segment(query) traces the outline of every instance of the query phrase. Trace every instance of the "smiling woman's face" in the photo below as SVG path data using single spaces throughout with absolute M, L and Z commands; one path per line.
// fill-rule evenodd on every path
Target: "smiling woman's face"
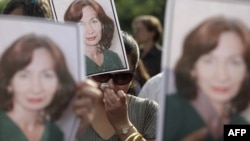
M 191 73 L 194 78 L 195 78 L 198 89 L 198 91 L 205 95 L 213 102 L 219 104 L 224 104 L 230 102 L 238 93 L 245 78 L 247 74 L 247 67 L 243 57 L 244 50 L 244 46 L 241 39 L 236 33 L 232 32 L 225 32 L 220 35 L 218 44 L 216 48 L 210 52 L 206 54 L 201 56 L 197 61 Z
M 82 10 L 83 15 L 80 21 L 80 24 L 82 24 L 84 28 L 84 42 L 86 46 L 97 46 L 99 43 L 101 39 L 102 35 L 102 24 L 98 18 L 97 17 L 97 12 L 90 6 L 84 6 Z
M 16 72 L 11 80 L 11 81 L 8 87 L 8 91 L 12 94 L 13 94 L 13 109 L 18 108 L 27 111 L 33 111 L 38 112 L 42 110 L 50 104 L 53 98 L 54 97 L 59 85 L 59 83 L 54 67 L 54 61 L 50 53 L 47 49 L 43 48 L 39 48 L 34 50 L 31 63 L 23 69 Z

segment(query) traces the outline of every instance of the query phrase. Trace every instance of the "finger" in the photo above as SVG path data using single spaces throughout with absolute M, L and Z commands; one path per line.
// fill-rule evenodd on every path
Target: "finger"
M 208 133 L 208 132 L 207 128 L 202 128 L 200 129 L 196 131 L 195 131 L 189 135 L 188 134 L 188 138 L 187 136 L 183 141 L 202 141 L 207 137 Z
M 110 99 L 109 96 L 110 95 L 112 94 L 105 92 L 104 93 L 104 97 L 103 101 L 104 101 L 106 105 L 110 107 L 116 103 Z
M 97 99 L 101 97 L 102 93 L 97 87 L 88 86 L 84 85 L 82 85 L 77 89 L 76 96 L 79 97 L 90 97 L 94 99 Z
M 87 117 L 84 117 L 89 115 L 90 112 L 91 114 L 91 109 L 88 107 L 80 107 L 82 108 L 78 108 L 74 109 L 74 111 L 76 115 L 77 116 L 82 119 L 86 118 Z
M 106 95 L 105 95 L 107 99 L 108 99 L 113 103 L 117 103 L 120 99 L 118 95 L 117 95 L 113 89 L 109 89 L 109 88 L 105 90 Z
M 89 111 L 90 113 L 93 108 L 95 104 L 93 103 L 91 99 L 87 98 L 89 99 L 86 98 L 85 99 L 77 100 L 73 103 L 73 109 L 76 113 L 77 115 L 86 114 L 87 114 Z M 82 112 L 84 113 L 79 113 Z M 87 113 L 85 113 L 86 111 Z
M 78 100 L 77 98 L 73 104 L 73 108 L 89 107 L 92 107 L 94 104 L 93 100 L 90 98 L 79 98 Z
M 126 102 L 126 95 L 123 90 L 119 90 L 117 93 L 118 96 L 121 102 L 124 103 Z
M 198 131 L 200 133 L 197 133 L 197 139 L 201 141 L 202 141 L 207 137 L 208 133 L 208 132 L 207 128 L 203 128 Z
M 104 96 L 103 100 L 106 111 L 108 107 L 109 110 L 111 106 L 112 107 L 113 104 L 111 103 L 107 97 L 105 97 L 105 95 L 106 95 L 108 94 L 104 93 Z
M 93 87 L 98 88 L 98 84 L 94 81 L 90 79 L 86 79 L 84 80 L 77 84 L 79 85 L 77 85 L 78 87 L 85 86 L 89 86 Z

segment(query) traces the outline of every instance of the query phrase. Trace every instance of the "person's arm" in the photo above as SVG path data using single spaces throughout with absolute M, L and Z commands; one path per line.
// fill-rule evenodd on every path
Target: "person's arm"
M 144 98 L 148 98 L 157 102 L 159 102 L 158 98 L 160 94 L 161 90 L 161 83 L 163 79 L 163 74 L 161 73 L 158 74 L 152 77 L 145 83 L 140 92 L 138 96 Z
M 102 92 L 99 89 L 97 84 L 93 81 L 89 79 L 87 79 L 79 84 L 78 87 L 76 94 L 76 98 L 74 100 L 73 105 L 73 109 L 76 115 L 81 119 L 80 124 L 79 131 L 83 129 L 88 126 L 93 117 L 93 108 L 95 105 L 97 101 L 101 96 Z
M 138 137 L 137 141 L 144 141 L 148 140 L 146 139 L 141 135 L 136 128 L 131 122 L 128 115 L 128 102 L 127 104 L 128 99 L 127 95 L 121 90 L 120 90 L 117 92 L 109 88 L 105 88 L 104 93 L 104 102 L 105 108 L 109 121 L 115 130 L 121 141 L 131 141 L 127 139 L 129 138 L 133 139 L 136 135 Z
M 188 135 L 183 139 L 180 141 L 202 141 L 208 136 L 208 132 L 207 128 L 203 128 L 199 129 L 195 131 Z

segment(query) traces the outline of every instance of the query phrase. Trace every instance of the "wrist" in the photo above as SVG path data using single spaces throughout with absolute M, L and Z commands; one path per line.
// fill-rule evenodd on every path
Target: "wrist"
M 117 134 L 124 135 L 128 134 L 132 129 L 134 127 L 132 123 L 129 122 L 129 123 L 124 124 L 119 126 L 115 129 Z
M 118 123 L 117 121 L 116 124 L 114 124 L 112 125 L 117 133 L 121 133 L 121 130 L 125 127 L 129 127 L 133 125 L 129 120 L 124 120 L 126 121 L 120 122 Z
M 124 135 L 128 135 L 134 126 L 132 125 L 128 125 L 130 126 L 125 126 L 120 129 L 120 134 Z
M 116 133 L 119 137 L 121 141 L 131 141 L 135 139 L 136 141 L 140 140 L 139 141 L 143 140 L 143 136 L 140 134 L 132 123 L 128 124 L 126 124 L 120 127 L 119 130 L 116 130 Z

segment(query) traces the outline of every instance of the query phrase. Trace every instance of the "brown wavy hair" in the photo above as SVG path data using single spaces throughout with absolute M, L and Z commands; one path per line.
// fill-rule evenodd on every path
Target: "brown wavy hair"
M 50 19 L 54 18 L 53 17 L 51 8 L 48 2 L 43 0 L 38 0 L 34 1 L 30 0 L 9 0 L 2 11 L 2 14 L 11 14 L 14 10 L 19 8 L 22 9 L 23 15 L 25 16 L 40 17 Z
M 34 34 L 28 34 L 19 38 L 13 43 L 8 47 L 1 57 L 0 64 L 0 108 L 6 111 L 11 110 L 12 106 L 12 94 L 9 93 L 7 88 L 11 81 L 14 75 L 19 71 L 23 69 L 31 63 L 32 59 L 33 52 L 37 49 L 44 48 L 49 51 L 54 61 L 54 67 L 58 80 L 60 88 L 57 91 L 51 103 L 45 109 L 45 114 L 50 116 L 51 120 L 55 120 L 59 118 L 64 110 L 68 105 L 74 94 L 75 89 L 76 85 L 74 80 L 69 71 L 63 54 L 58 47 L 52 40 L 47 37 L 43 36 L 39 36 Z
M 113 37 L 114 31 L 114 23 L 112 19 L 108 16 L 106 14 L 101 5 L 94 0 L 74 0 L 70 5 L 66 11 L 64 16 L 64 20 L 67 21 L 76 22 L 80 22 L 81 19 L 84 13 L 83 14 L 82 9 L 86 6 L 91 6 L 97 13 L 97 18 L 99 19 L 103 26 L 101 39 L 99 43 L 100 43 L 101 47 L 102 45 L 105 49 L 109 49 L 110 48 Z
M 245 48 L 243 56 L 247 69 L 248 74 L 243 83 L 239 91 L 237 96 L 232 100 L 232 106 L 235 107 L 236 112 L 242 111 L 248 106 L 250 95 L 250 79 L 249 75 L 250 67 L 250 36 L 249 29 L 240 21 L 236 19 L 231 19 L 221 16 L 217 16 L 209 18 L 204 21 L 189 33 L 186 37 L 184 41 L 183 50 L 182 54 L 176 65 L 175 69 L 176 85 L 179 93 L 185 96 L 190 99 L 194 99 L 197 94 L 197 86 L 195 80 L 191 75 L 191 72 L 198 59 L 203 55 L 208 53 L 215 49 L 219 43 L 219 38 L 222 33 L 227 32 L 233 32 L 237 34 L 240 38 Z

